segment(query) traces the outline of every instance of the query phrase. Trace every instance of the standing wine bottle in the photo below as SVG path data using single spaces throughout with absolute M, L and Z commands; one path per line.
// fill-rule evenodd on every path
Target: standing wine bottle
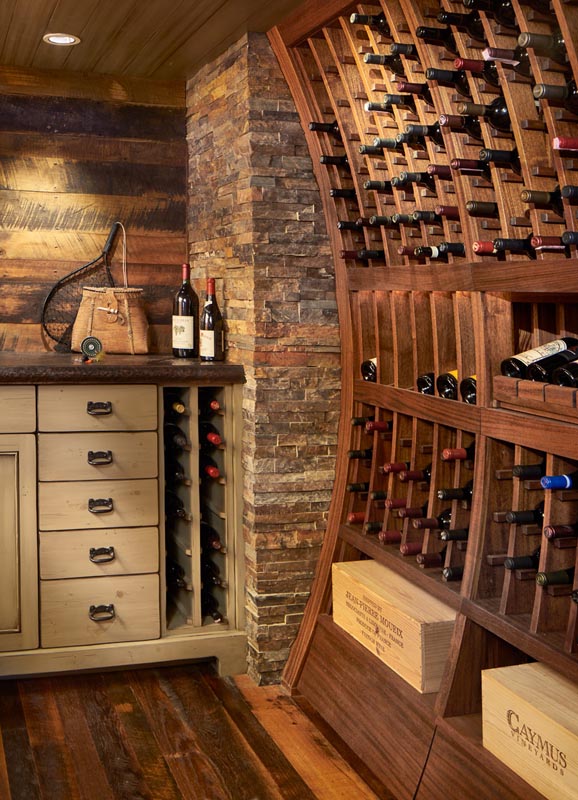
M 172 320 L 172 348 L 173 356 L 180 358 L 196 358 L 199 354 L 198 344 L 199 336 L 199 303 L 198 298 L 190 283 L 190 266 L 187 262 L 182 267 L 182 284 L 174 298 Z
M 201 361 L 212 362 L 224 360 L 224 325 L 223 318 L 216 299 L 215 292 L 215 279 L 210 277 L 207 280 L 206 298 L 200 320 L 200 355 Z
M 508 377 L 524 378 L 527 373 L 527 368 L 531 364 L 549 356 L 568 349 L 578 345 L 578 339 L 574 337 L 563 337 L 529 350 L 517 354 L 506 359 L 501 362 L 501 374 Z

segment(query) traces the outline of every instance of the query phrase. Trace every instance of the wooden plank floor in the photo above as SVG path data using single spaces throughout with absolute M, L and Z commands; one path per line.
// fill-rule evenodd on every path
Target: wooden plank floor
M 365 783 L 303 712 L 277 687 L 256 687 L 247 676 L 221 679 L 213 674 L 207 664 L 0 681 L 0 800 L 316 800 L 376 800 L 390 796 L 369 780 L 377 794 Z

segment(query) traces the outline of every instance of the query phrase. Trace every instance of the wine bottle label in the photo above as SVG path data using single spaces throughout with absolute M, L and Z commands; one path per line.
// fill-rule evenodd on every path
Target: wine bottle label
M 188 316 L 172 315 L 172 345 L 174 349 L 194 349 L 194 317 Z
M 544 344 L 530 350 L 515 355 L 515 360 L 521 362 L 524 366 L 528 366 L 531 364 L 548 356 L 556 354 L 567 349 L 567 344 L 562 340 L 554 340 L 554 341 Z
M 215 331 L 207 330 L 200 330 L 200 339 L 199 343 L 200 349 L 200 355 L 202 359 L 204 357 L 209 358 L 214 358 L 216 349 L 215 344 L 216 335 Z

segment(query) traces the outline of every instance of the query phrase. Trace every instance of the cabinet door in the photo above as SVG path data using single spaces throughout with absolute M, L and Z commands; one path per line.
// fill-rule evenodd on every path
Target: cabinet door
M 0 560 L 0 651 L 36 648 L 38 644 L 37 559 L 36 530 L 35 450 L 35 436 L 30 434 L 0 435 L 0 552 L 2 556 Z

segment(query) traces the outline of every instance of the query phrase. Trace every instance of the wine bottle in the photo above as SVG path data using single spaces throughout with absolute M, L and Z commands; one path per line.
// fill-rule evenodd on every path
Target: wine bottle
M 475 439 L 467 447 L 453 448 L 443 448 L 441 455 L 441 459 L 444 461 L 454 461 L 458 460 L 463 461 L 473 461 L 475 454 Z
M 467 73 L 463 70 L 449 70 L 430 67 L 426 69 L 425 75 L 427 80 L 432 80 L 442 84 L 454 87 L 459 94 L 467 98 L 471 98 L 471 90 L 469 85 Z
M 511 0 L 463 0 L 463 4 L 466 8 L 479 11 L 483 11 L 488 16 L 496 20 L 502 26 L 514 30 L 518 28 L 515 12 L 512 5 Z
M 523 189 L 520 193 L 520 198 L 523 203 L 531 203 L 538 208 L 550 208 L 560 217 L 564 217 L 564 204 L 562 201 L 563 193 L 558 185 L 550 192 L 541 192 L 534 189 Z
M 515 511 L 511 510 L 506 513 L 505 517 L 505 521 L 511 524 L 541 524 L 544 516 L 544 503 L 542 500 L 533 510 L 521 510 Z
M 401 531 L 393 530 L 381 530 L 378 534 L 379 541 L 383 544 L 397 544 L 401 543 L 402 535 Z
M 414 44 L 410 44 L 395 42 L 390 45 L 390 53 L 397 56 L 402 55 L 411 60 L 419 60 L 419 54 L 417 48 Z
M 217 600 L 208 589 L 201 589 L 201 613 L 203 617 L 210 617 L 216 623 L 223 623 L 224 617 L 219 608 L 219 605 Z
M 211 423 L 207 421 L 201 421 L 199 424 L 199 442 L 201 447 L 214 447 L 219 448 L 222 444 L 222 438 L 217 428 Z
M 188 416 L 188 410 L 186 406 L 178 396 L 166 393 L 164 394 L 164 419 L 166 422 L 170 422 L 178 420 Z
M 372 448 L 366 448 L 362 449 L 352 449 L 347 452 L 347 457 L 351 460 L 367 460 L 372 458 L 372 454 L 373 452 Z
M 468 376 L 461 381 L 459 388 L 461 398 L 466 403 L 472 405 L 476 405 L 477 401 L 477 380 L 475 375 Z
M 473 480 L 469 480 L 463 487 L 451 488 L 441 488 L 437 490 L 437 498 L 440 500 L 458 500 L 471 501 L 473 493 Z
M 459 541 L 467 541 L 469 537 L 469 529 L 452 529 L 441 531 L 439 535 L 440 540 L 444 542 Z
M 452 25 L 460 31 L 467 33 L 474 39 L 480 42 L 484 42 L 486 37 L 484 31 L 483 24 L 477 11 L 473 10 L 468 13 L 454 13 L 443 10 L 438 13 L 437 18 L 438 22 L 448 25 Z
M 167 557 L 165 563 L 165 572 L 167 589 L 186 589 L 188 585 L 184 568 L 178 563 Z
M 415 529 L 431 529 L 440 530 L 447 529 L 451 526 L 452 516 L 451 508 L 445 508 L 437 517 L 425 517 L 413 519 L 412 524 Z
M 549 490 L 558 490 L 576 488 L 578 485 L 578 470 L 569 473 L 565 473 L 558 475 L 543 475 L 540 481 L 542 488 Z
M 421 507 L 409 507 L 403 508 L 398 511 L 398 516 L 403 519 L 412 519 L 425 518 L 427 511 L 427 502 Z
M 369 488 L 369 482 L 357 482 L 353 483 L 346 484 L 346 491 L 350 493 L 358 493 L 363 494 L 368 492 Z
M 508 251 L 517 255 L 525 255 L 532 259 L 536 259 L 536 253 L 531 243 L 533 235 L 531 232 L 526 238 L 498 238 L 493 240 L 493 244 L 494 250 L 498 253 Z
M 499 205 L 495 202 L 470 200 L 466 202 L 466 210 L 470 216 L 478 218 L 499 218 Z
M 355 24 L 366 25 L 377 30 L 383 35 L 389 38 L 391 38 L 390 28 L 383 12 L 376 14 L 370 14 L 352 13 L 350 16 L 350 23 Z
M 412 94 L 385 93 L 383 97 L 384 104 L 389 107 L 393 106 L 408 109 L 414 112 L 416 111 L 415 99 Z
M 199 354 L 198 348 L 199 344 L 199 303 L 198 298 L 190 283 L 190 265 L 186 262 L 182 267 L 182 285 L 174 297 L 172 319 L 172 348 L 173 356 L 179 358 L 196 358 Z
M 441 128 L 448 128 L 452 131 L 456 131 L 467 134 L 477 141 L 483 141 L 483 137 L 479 120 L 475 116 L 453 115 L 442 114 L 439 118 Z
M 364 188 L 369 190 L 373 190 L 388 194 L 392 193 L 391 181 L 385 181 L 369 180 L 364 182 Z
M 184 451 L 191 451 L 191 446 L 189 440 L 184 431 L 180 427 L 173 423 L 165 423 L 163 427 L 165 448 L 169 450 Z
M 444 242 L 446 241 L 438 243 L 438 249 L 441 254 L 452 255 L 456 257 L 465 257 L 466 253 L 464 244 L 455 242 Z
M 333 121 L 328 123 L 324 122 L 311 121 L 308 126 L 310 131 L 317 132 L 325 132 L 333 135 L 336 139 L 341 140 L 341 133 L 337 122 Z
M 371 260 L 384 260 L 385 256 L 385 250 L 377 250 L 361 249 L 359 250 L 341 250 L 340 253 L 341 258 L 355 260 L 364 262 Z
M 566 150 L 574 152 L 578 150 L 578 137 L 572 136 L 555 136 L 552 141 L 552 145 L 553 149 L 557 151 L 562 150 L 562 151 Z
M 526 376 L 528 380 L 536 381 L 544 383 L 549 383 L 553 372 L 559 366 L 578 360 L 578 348 L 561 351 L 531 364 L 528 366 Z
M 227 582 L 222 577 L 218 565 L 211 559 L 206 557 L 201 559 L 201 563 L 200 567 L 201 571 L 201 588 L 206 588 L 212 586 L 223 588 L 227 588 Z
M 524 378 L 527 373 L 527 369 L 529 365 L 549 356 L 571 348 L 578 344 L 578 339 L 571 337 L 563 337 L 523 352 L 517 354 L 502 361 L 500 366 L 502 375 L 509 377 Z
M 363 145 L 359 145 L 359 153 L 362 155 L 367 155 L 371 156 L 376 155 L 383 155 L 383 148 L 379 146 L 366 144 L 361 144 Z
M 368 420 L 365 424 L 365 432 L 369 434 L 369 433 L 378 432 L 384 433 L 392 431 L 392 422 L 387 420 Z
M 436 205 L 433 212 L 429 211 L 416 212 L 425 215 L 420 217 L 421 221 L 428 222 L 440 223 L 445 219 L 455 221 L 460 221 L 460 212 L 458 206 L 440 205 Z
M 460 57 L 454 60 L 454 67 L 458 70 L 472 73 L 476 77 L 482 78 L 489 84 L 495 87 L 499 88 L 501 83 L 496 66 L 495 60 L 473 59 L 465 59 Z
M 483 117 L 493 128 L 499 132 L 511 132 L 511 121 L 508 107 L 503 96 L 497 96 L 489 105 L 485 105 L 468 102 L 462 102 L 458 104 L 457 110 L 460 115 Z
M 387 491 L 383 490 L 375 490 L 370 492 L 369 496 L 370 500 L 375 501 L 379 501 L 387 499 L 388 495 Z
M 431 463 L 421 469 L 409 469 L 401 471 L 398 475 L 400 482 L 405 483 L 411 481 L 417 481 L 429 484 L 431 481 L 432 464 Z
M 224 361 L 224 323 L 222 315 L 218 305 L 215 293 L 215 279 L 211 277 L 207 278 L 206 298 L 200 320 L 200 357 L 201 361 L 209 362 Z
M 536 582 L 539 586 L 562 585 L 572 585 L 574 581 L 575 567 L 572 567 L 567 569 L 556 570 L 545 572 L 538 572 L 536 576 Z
M 356 199 L 356 194 L 355 189 L 349 188 L 331 188 L 330 191 L 330 196 L 334 198 L 352 199 Z
M 491 183 L 492 179 L 491 172 L 488 164 L 477 159 L 453 158 L 450 163 L 451 168 L 458 171 L 464 175 L 478 176 L 486 180 Z
M 422 100 L 430 106 L 434 105 L 429 86 L 426 82 L 416 83 L 405 80 L 402 80 L 397 82 L 396 88 L 403 93 L 407 93 L 418 96 Z
M 416 554 L 416 563 L 422 568 L 440 567 L 444 564 L 447 547 L 444 547 L 440 552 L 420 553 Z
M 441 252 L 437 246 L 433 245 L 419 245 L 414 248 L 413 255 L 418 258 L 428 258 L 434 260 L 447 261 L 447 254 Z
M 518 46 L 512 49 L 487 47 L 482 54 L 484 60 L 493 61 L 494 63 L 498 62 L 511 67 L 517 74 L 530 79 L 532 75 L 530 60 L 526 49 Z
M 536 99 L 546 99 L 550 104 L 555 105 L 562 106 L 567 110 L 574 114 L 578 114 L 578 88 L 575 80 L 571 79 L 564 85 L 558 85 L 536 84 L 533 88 L 533 94 Z
M 451 181 L 453 180 L 453 174 L 450 167 L 444 164 L 428 164 L 426 171 L 429 175 L 438 177 L 441 179 Z
M 406 187 L 414 183 L 427 188 L 434 192 L 435 192 L 435 184 L 434 177 L 426 172 L 416 172 L 402 171 L 397 178 L 392 178 L 392 185 L 398 189 Z
M 578 538 L 578 524 L 574 523 L 575 524 L 570 524 L 548 525 L 543 528 L 543 534 L 546 539 L 553 540 L 563 538 Z
M 517 148 L 516 146 L 512 150 L 492 149 L 484 148 L 479 151 L 479 160 L 485 163 L 493 163 L 499 166 L 506 166 L 517 174 L 521 174 L 521 164 Z
M 320 156 L 320 163 L 323 165 L 348 166 L 348 160 L 347 155 L 329 155 L 325 154 Z
M 395 474 L 410 469 L 410 462 L 387 462 L 381 467 L 380 471 L 385 474 Z
M 449 27 L 439 28 L 424 26 L 418 26 L 415 31 L 415 36 L 431 45 L 444 47 L 448 51 L 457 55 L 457 46 L 452 32 Z
M 219 534 L 213 527 L 203 520 L 201 520 L 200 529 L 200 535 L 201 549 L 204 551 L 223 551 L 224 547 Z
M 401 141 L 406 144 L 420 143 L 425 144 L 426 140 L 430 139 L 442 148 L 446 149 L 442 133 L 438 120 L 430 125 L 410 124 L 406 125 L 404 132 L 396 136 L 396 141 Z M 399 138 L 403 135 L 403 139 Z
M 515 556 L 506 557 L 504 561 L 504 567 L 509 570 L 520 569 L 533 569 L 537 570 L 539 564 L 541 548 L 538 547 L 531 553 L 527 555 Z
M 571 362 L 569 364 L 559 367 L 552 373 L 551 382 L 556 385 L 576 388 L 578 385 L 578 362 Z
M 560 64 L 565 65 L 568 59 L 566 47 L 563 36 L 559 29 L 551 35 L 523 32 L 518 37 L 518 46 L 528 49 L 533 49 L 536 54 L 542 56 L 549 58 L 553 61 Z
M 355 416 L 351 418 L 350 422 L 353 427 L 365 426 L 366 421 L 374 419 L 374 416 L 368 415 L 363 416 Z
M 192 516 L 186 509 L 182 500 L 172 491 L 167 489 L 165 491 L 164 500 L 165 516 L 169 519 L 180 519 L 189 522 L 192 520 Z
M 435 374 L 432 372 L 428 372 L 417 376 L 416 381 L 416 387 L 418 392 L 422 394 L 429 395 L 435 395 Z
M 442 577 L 445 581 L 449 582 L 454 581 L 461 580 L 463 576 L 464 567 L 456 565 L 457 566 L 444 567 L 442 571 Z
M 402 213 L 396 213 L 391 216 L 391 222 L 397 226 L 401 225 L 411 227 L 419 227 L 419 222 L 414 220 L 412 214 Z M 395 177 L 393 180 L 394 181 L 398 180 Z
M 394 222 L 391 215 L 373 215 L 369 218 L 370 226 L 375 227 L 383 227 L 389 229 L 399 229 L 399 222 L 396 221 Z
M 185 469 L 177 459 L 169 458 L 165 464 L 165 480 L 170 485 L 175 485 L 180 484 L 188 487 L 192 482 Z
M 199 417 L 208 418 L 218 413 L 221 409 L 221 405 L 218 399 L 214 397 L 201 392 L 199 392 L 198 407 Z
M 458 374 L 457 370 L 452 370 L 439 375 L 436 380 L 436 389 L 439 396 L 446 399 L 457 400 L 458 398 Z
M 517 464 L 512 467 L 512 476 L 522 480 L 535 480 L 539 479 L 544 475 L 545 469 L 545 461 L 543 458 L 541 462 L 530 464 Z
M 360 370 L 363 380 L 370 382 L 377 382 L 377 358 L 365 359 L 361 364 Z
M 207 453 L 201 452 L 199 456 L 199 472 L 201 479 L 207 477 L 214 480 L 218 479 L 220 476 L 220 471 L 218 466 L 214 460 Z
M 389 54 L 380 54 L 366 53 L 364 56 L 364 62 L 371 65 L 386 66 L 390 71 L 396 75 L 403 75 L 405 72 L 404 67 L 399 55 L 391 53 Z

